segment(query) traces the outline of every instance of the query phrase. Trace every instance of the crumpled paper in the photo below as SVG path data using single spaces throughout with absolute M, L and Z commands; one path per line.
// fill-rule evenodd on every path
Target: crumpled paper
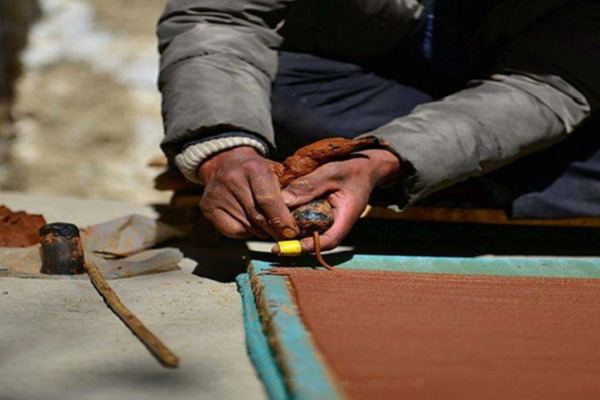
M 172 248 L 148 249 L 168 240 L 182 237 L 183 233 L 179 230 L 154 219 L 138 215 L 130 215 L 124 217 L 88 227 L 81 228 L 81 238 L 86 262 L 93 262 L 100 270 L 106 279 L 115 279 L 169 271 L 179 269 L 178 264 L 183 259 L 183 255 L 178 249 Z M 41 268 L 40 244 L 25 248 L 0 248 L 0 277 L 11 277 L 53 279 L 88 279 L 86 275 L 46 275 L 39 272 Z

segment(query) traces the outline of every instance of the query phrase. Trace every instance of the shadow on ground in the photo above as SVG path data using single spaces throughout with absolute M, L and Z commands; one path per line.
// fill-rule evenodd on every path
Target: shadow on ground
M 451 223 L 373 219 L 366 219 L 358 221 L 342 245 L 350 246 L 353 250 L 326 255 L 328 262 L 334 265 L 347 261 L 355 254 L 402 255 L 428 256 L 467 257 L 487 255 L 510 256 L 600 256 L 600 229 L 584 227 L 517 226 L 465 223 Z M 193 274 L 221 282 L 233 282 L 237 275 L 246 271 L 250 259 L 261 260 L 281 266 L 318 266 L 316 258 L 312 255 L 290 258 L 279 257 L 266 252 L 250 251 L 245 242 L 226 238 L 216 232 L 213 227 L 204 221 L 192 228 L 187 238 L 168 244 L 180 249 L 186 257 L 198 262 Z M 161 219 L 171 224 L 182 224 L 183 218 L 176 210 L 160 209 Z

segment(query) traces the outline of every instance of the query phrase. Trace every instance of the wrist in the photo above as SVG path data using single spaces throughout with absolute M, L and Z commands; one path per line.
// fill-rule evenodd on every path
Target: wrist
M 175 157 L 174 161 L 178 168 L 187 179 L 193 182 L 201 183 L 198 179 L 198 167 L 212 156 L 223 151 L 243 146 L 255 148 L 260 154 L 267 155 L 268 149 L 265 143 L 257 139 L 247 135 L 237 136 L 235 132 L 231 136 L 219 137 L 219 136 L 195 143 L 190 144 L 189 146 L 185 147 L 183 151 Z
M 374 187 L 382 187 L 390 185 L 402 176 L 402 164 L 400 159 L 394 152 L 384 149 L 373 149 L 360 152 L 368 157 L 372 166 L 372 176 Z

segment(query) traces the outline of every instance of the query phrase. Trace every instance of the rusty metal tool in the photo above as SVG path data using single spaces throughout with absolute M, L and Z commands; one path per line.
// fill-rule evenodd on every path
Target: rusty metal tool
M 52 223 L 43 226 L 39 229 L 40 243 L 40 254 L 42 262 L 41 273 L 51 275 L 75 275 L 85 273 L 84 262 L 84 254 L 81 242 L 79 229 L 74 224 L 58 223 Z

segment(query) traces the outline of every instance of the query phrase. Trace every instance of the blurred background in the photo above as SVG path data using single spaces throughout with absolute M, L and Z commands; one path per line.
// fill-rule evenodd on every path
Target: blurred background
M 122 200 L 143 203 L 166 201 L 170 194 L 153 190 L 153 179 L 161 170 L 148 167 L 149 161 L 160 155 L 159 143 L 162 137 L 162 127 L 160 115 L 160 97 L 156 87 L 158 64 L 155 34 L 156 24 L 166 0 L 0 0 L 0 189 L 39 194 Z

